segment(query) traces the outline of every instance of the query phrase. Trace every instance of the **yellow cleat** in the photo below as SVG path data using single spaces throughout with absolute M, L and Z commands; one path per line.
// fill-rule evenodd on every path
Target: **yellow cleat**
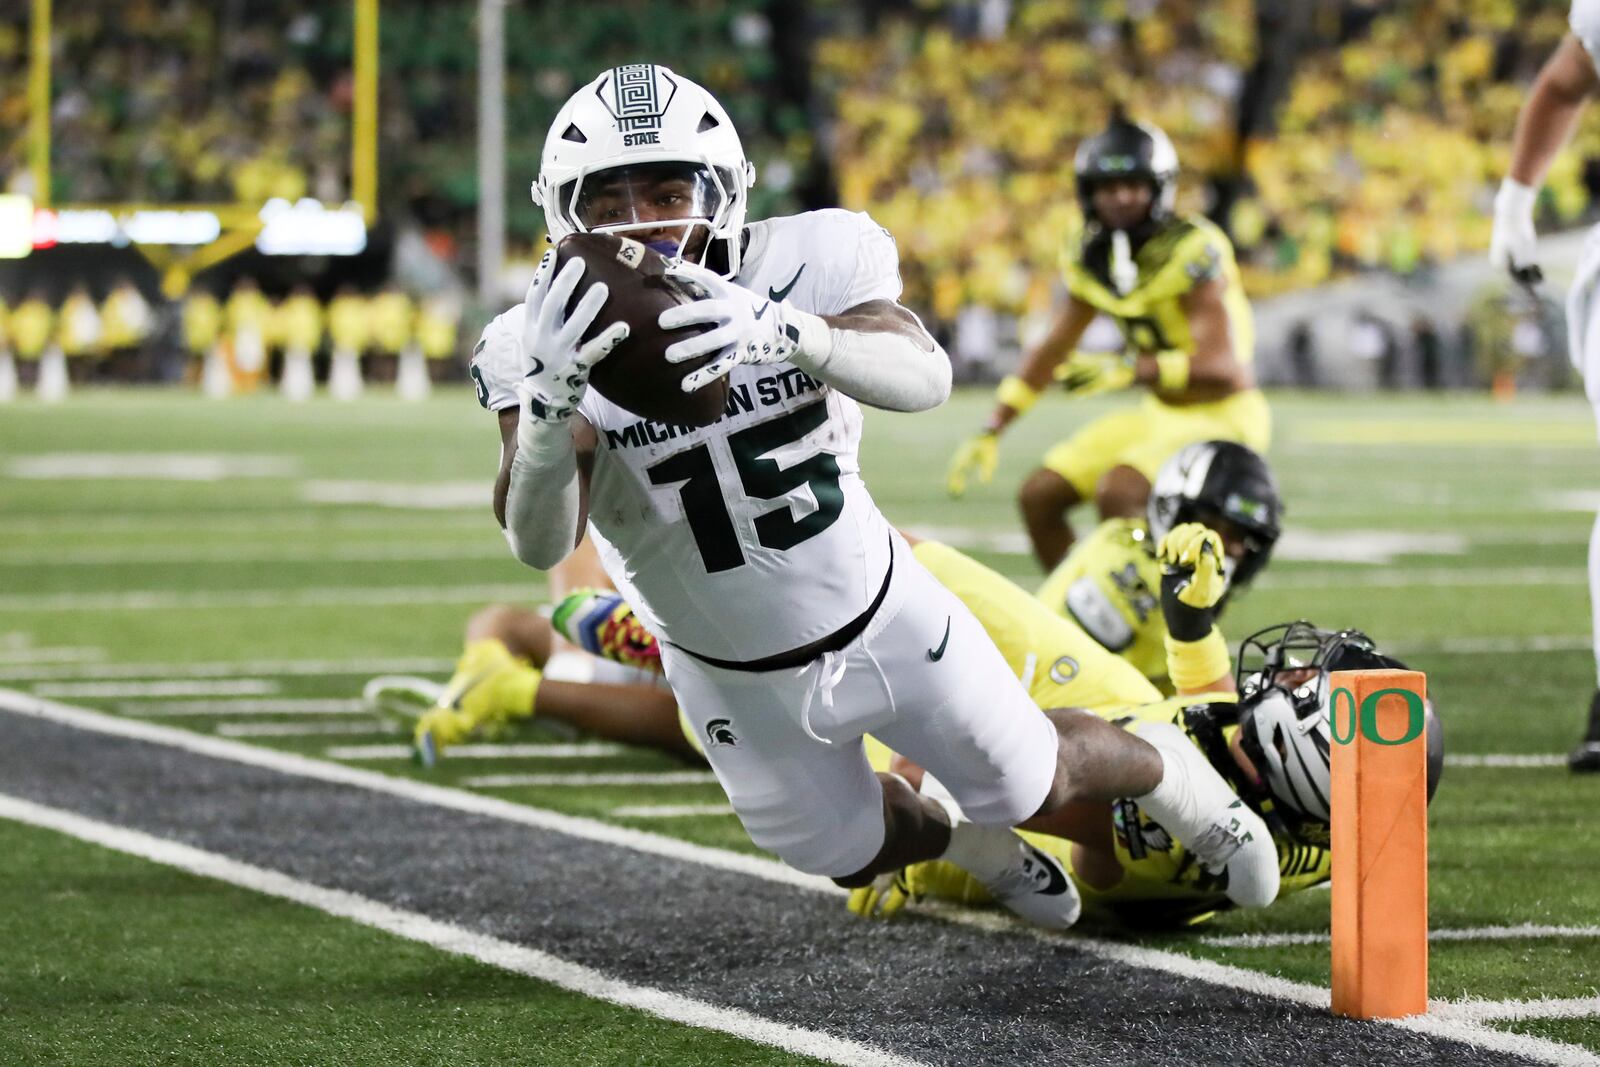
M 449 747 L 475 735 L 499 733 L 511 720 L 532 717 L 541 673 L 525 659 L 512 655 L 502 641 L 490 638 L 472 642 L 465 649 L 454 674 L 433 703 L 417 720 L 412 738 L 419 761 L 429 766 Z

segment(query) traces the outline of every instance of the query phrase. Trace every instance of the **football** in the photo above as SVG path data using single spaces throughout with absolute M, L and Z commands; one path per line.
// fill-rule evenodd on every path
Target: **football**
M 569 302 L 569 312 L 594 282 L 605 282 L 610 292 L 585 341 L 619 320 L 630 326 L 629 337 L 593 368 L 589 384 L 608 400 L 642 417 L 672 424 L 708 425 L 720 419 L 727 401 L 728 383 L 724 377 L 688 394 L 679 386 L 684 376 L 708 362 L 711 356 L 674 365 L 663 357 L 667 346 L 710 326 L 692 326 L 668 331 L 660 328 L 656 319 L 664 309 L 698 298 L 699 293 L 666 276 L 667 258 L 637 241 L 610 234 L 576 233 L 563 238 L 557 247 L 557 273 L 574 256 L 587 264 L 582 281 Z

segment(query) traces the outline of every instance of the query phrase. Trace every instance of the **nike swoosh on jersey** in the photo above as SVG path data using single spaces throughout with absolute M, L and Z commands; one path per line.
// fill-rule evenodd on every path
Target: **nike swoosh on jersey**
M 929 649 L 927 652 L 927 659 L 931 662 L 938 662 L 943 656 L 947 646 L 950 633 L 951 620 L 947 615 L 947 623 L 943 638 L 936 649 Z
M 769 297 L 774 302 L 782 302 L 796 285 L 807 265 L 803 262 L 796 273 L 786 285 L 780 289 L 769 288 Z
M 525 375 L 525 377 L 532 377 L 541 373 L 544 369 L 544 364 L 536 357 L 529 357 L 532 367 Z

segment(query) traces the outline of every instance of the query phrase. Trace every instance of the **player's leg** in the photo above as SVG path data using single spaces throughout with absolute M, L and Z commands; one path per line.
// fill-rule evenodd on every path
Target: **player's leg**
M 874 735 L 930 772 L 923 790 L 942 800 L 941 789 L 955 802 L 948 809 L 957 827 L 946 857 L 971 869 L 962 850 L 961 818 L 986 826 L 1009 826 L 1077 804 L 1132 798 L 1203 859 L 1229 871 L 1229 893 L 1240 905 L 1265 905 L 1277 894 L 1277 856 L 1264 823 L 1247 808 L 1182 731 L 1168 723 L 1140 723 L 1137 736 L 1084 711 L 1041 714 L 970 611 L 921 568 L 906 567 L 907 601 L 891 624 L 867 643 L 897 708 L 893 721 L 869 726 Z
M 1047 452 L 1039 468 L 1025 480 L 1018 496 L 1019 507 L 1037 559 L 1046 572 L 1053 570 L 1067 554 L 1076 539 L 1068 520 L 1068 511 L 1081 502 L 1092 500 L 1101 477 L 1118 462 L 1119 455 L 1141 439 L 1147 419 L 1142 408 L 1110 414 L 1094 421 Z
M 1568 295 L 1567 305 L 1572 362 L 1580 371 L 1600 429 L 1600 298 L 1600 280 L 1589 262 L 1599 248 L 1592 237 L 1584 248 L 1584 261 L 1580 263 L 1579 280 Z M 1591 599 L 1592 631 L 1597 672 L 1597 687 L 1591 699 L 1585 732 L 1579 743 L 1569 754 L 1568 766 L 1575 773 L 1600 773 L 1600 515 L 1598 513 L 1589 544 L 1588 575 Z
M 1125 464 L 1118 464 L 1106 472 L 1096 485 L 1095 500 L 1098 513 L 1102 521 L 1115 518 L 1138 518 L 1145 514 L 1152 483 L 1151 479 L 1136 467 Z

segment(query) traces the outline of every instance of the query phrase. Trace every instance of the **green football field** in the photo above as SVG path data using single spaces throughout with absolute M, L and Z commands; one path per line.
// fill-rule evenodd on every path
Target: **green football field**
M 494 424 L 462 389 L 410 406 L 379 395 L 351 405 L 288 405 L 273 396 L 214 403 L 167 392 L 82 392 L 56 408 L 25 402 L 0 409 L 0 685 L 60 702 L 462 789 L 733 852 L 754 852 L 710 779 L 659 753 L 568 745 L 559 757 L 482 752 L 424 772 L 356 699 L 368 676 L 397 671 L 447 677 L 468 612 L 491 599 L 538 603 L 544 580 L 511 559 L 487 506 L 499 445 Z M 1273 460 L 1286 495 L 1288 533 L 1271 567 L 1223 620 L 1230 639 L 1293 617 L 1364 629 L 1425 673 L 1444 722 L 1450 763 L 1430 814 L 1431 996 L 1504 1003 L 1479 1013 L 1489 1026 L 1539 1037 L 1555 1063 L 1600 1056 L 1600 776 L 1572 777 L 1563 766 L 1595 687 L 1585 563 L 1600 487 L 1593 415 L 1581 397 L 1532 397 L 1501 405 L 1480 398 L 1276 394 Z M 809 1063 L 767 1046 L 647 1016 L 284 903 L 38 830 L 0 822 L 9 873 L 0 886 L 0 1063 Z M 1010 498 L 1046 446 L 1109 406 L 1046 401 L 1006 438 L 998 479 L 958 503 L 943 495 L 943 462 L 988 408 L 988 393 L 970 391 L 928 415 L 868 414 L 863 463 L 869 487 L 894 523 L 953 542 L 1030 588 L 1039 580 Z M 1227 913 L 1194 934 L 1146 938 L 1143 944 L 1326 987 L 1328 894 L 1312 891 L 1251 914 Z M 540 1019 L 511 1056 L 506 1034 Z M 1091 923 L 1090 934 L 1115 941 L 1128 935 Z

